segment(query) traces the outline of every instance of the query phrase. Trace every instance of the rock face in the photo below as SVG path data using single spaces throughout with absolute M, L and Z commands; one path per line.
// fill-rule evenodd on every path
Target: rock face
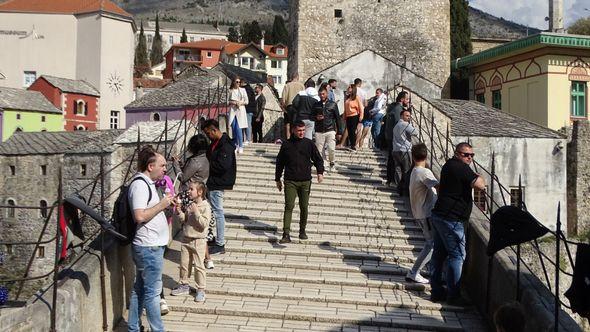
M 292 43 L 289 54 L 289 73 L 298 71 L 302 79 L 312 76 L 324 69 L 367 49 L 373 50 L 391 60 L 402 65 L 444 88 L 450 73 L 450 11 L 449 2 L 440 0 L 396 1 L 391 0 L 365 1 L 350 1 L 342 0 L 326 2 L 320 2 L 309 0 L 291 0 L 290 5 L 290 30 Z

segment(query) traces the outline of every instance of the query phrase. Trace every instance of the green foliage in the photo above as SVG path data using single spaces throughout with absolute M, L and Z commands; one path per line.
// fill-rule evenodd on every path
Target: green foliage
M 246 44 L 252 42 L 258 44 L 262 38 L 262 31 L 257 21 L 255 20 L 250 23 L 244 22 L 241 27 L 241 37 L 240 42 Z
M 159 23 L 159 18 L 157 14 L 156 17 L 156 23 L 155 34 L 153 39 L 151 52 L 150 54 L 150 58 L 151 64 L 155 65 L 160 63 L 163 62 L 163 57 L 162 38 L 160 34 Z
M 180 41 L 181 43 L 185 43 L 188 42 L 188 38 L 186 34 L 185 28 L 183 28 L 183 29 Z
M 274 44 L 281 43 L 287 46 L 289 39 L 288 31 L 284 20 L 282 16 L 276 15 L 273 22 L 272 31 L 269 42 Z
M 451 32 L 450 36 L 451 42 L 451 59 L 455 59 L 472 53 L 471 34 L 471 30 L 468 18 L 468 2 L 465 0 L 451 0 L 450 4 L 451 26 Z
M 233 42 L 239 42 L 240 38 L 239 34 L 237 30 L 237 29 L 232 26 L 228 30 L 228 36 L 227 34 L 228 41 Z
M 585 35 L 590 35 L 590 17 L 585 17 L 587 18 L 581 18 L 572 24 L 568 29 L 568 33 L 572 34 Z
M 147 45 L 146 38 L 144 34 L 143 22 L 141 22 L 139 38 L 138 39 L 138 43 L 135 50 L 134 69 L 134 73 L 136 77 L 141 77 L 146 73 L 150 71 L 150 65 L 147 54 Z

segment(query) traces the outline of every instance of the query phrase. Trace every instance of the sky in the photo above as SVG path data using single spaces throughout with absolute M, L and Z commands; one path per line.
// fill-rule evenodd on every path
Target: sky
M 487 12 L 495 16 L 540 29 L 548 29 L 548 23 L 544 20 L 548 15 L 548 6 L 549 0 L 470 0 L 469 5 Z M 566 28 L 580 18 L 590 16 L 590 0 L 563 0 L 564 15 Z

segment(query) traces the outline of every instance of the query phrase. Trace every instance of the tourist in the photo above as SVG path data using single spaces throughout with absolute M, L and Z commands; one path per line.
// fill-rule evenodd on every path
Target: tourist
M 328 93 L 328 100 L 333 102 L 337 103 L 336 97 L 335 93 L 337 88 L 337 80 L 335 79 L 329 79 L 328 81 L 328 85 L 327 89 Z
M 485 191 L 485 181 L 469 167 L 474 157 L 472 146 L 468 143 L 463 142 L 458 144 L 455 149 L 455 155 L 443 165 L 440 176 L 440 188 L 437 201 L 432 212 L 431 219 L 434 231 L 433 235 L 434 247 L 432 258 L 433 271 L 430 282 L 432 288 L 431 295 L 431 301 L 437 302 L 446 300 L 449 305 L 465 306 L 467 302 L 460 296 L 460 280 L 465 254 L 465 239 L 464 224 L 469 221 L 473 203 L 472 188 Z M 443 262 L 447 260 L 446 286 L 446 295 L 442 283 Z
M 315 87 L 315 83 L 311 80 L 308 80 L 305 84 L 305 90 L 299 92 L 297 96 L 293 100 L 292 104 L 294 111 L 294 118 L 295 122 L 302 121 L 305 125 L 305 137 L 311 140 L 313 137 L 315 122 L 312 117 L 312 113 L 315 103 L 319 101 L 318 92 Z
M 277 100 L 280 100 L 280 98 L 277 90 L 274 85 L 274 80 L 272 76 L 273 75 L 267 75 L 267 85 Z
M 427 148 L 424 143 L 420 143 L 413 146 L 411 150 L 412 158 L 414 162 L 414 167 L 410 175 L 409 186 L 410 203 L 413 216 L 417 224 L 421 227 L 425 241 L 424 246 L 417 258 L 412 268 L 406 275 L 406 280 L 424 284 L 428 284 L 429 280 L 423 277 L 420 273 L 421 269 L 430 261 L 433 249 L 432 228 L 430 217 L 432 209 L 436 200 L 436 188 L 440 184 L 430 169 L 426 168 Z
M 230 114 L 228 119 L 232 129 L 233 141 L 238 153 L 242 153 L 244 145 L 243 142 L 243 136 L 242 129 L 248 128 L 247 115 L 245 107 L 248 103 L 248 98 L 246 90 L 240 87 L 241 80 L 240 77 L 235 77 L 230 87 L 229 103 L 230 107 Z
M 129 331 L 140 331 L 142 311 L 145 308 L 151 331 L 164 331 L 164 326 L 161 318 L 160 303 L 160 295 L 162 288 L 162 274 L 164 249 L 169 239 L 169 230 L 164 210 L 173 204 L 174 198 L 170 195 L 165 195 L 160 200 L 155 185 L 155 181 L 162 179 L 166 172 L 167 163 L 164 157 L 158 153 L 150 146 L 146 146 L 138 152 L 138 172 L 134 177 L 128 189 L 128 197 L 132 212 L 133 219 L 137 224 L 137 229 L 132 244 L 132 254 L 136 269 L 135 280 L 131 293 L 129 306 L 128 327 Z
M 184 295 L 189 295 L 190 291 L 188 276 L 191 274 L 189 272 L 194 262 L 195 271 L 194 276 L 197 290 L 196 292 L 195 301 L 201 303 L 205 301 L 206 278 L 206 270 L 204 262 L 207 245 L 207 236 L 209 223 L 211 219 L 211 208 L 206 199 L 206 188 L 203 182 L 191 179 L 188 184 L 190 202 L 182 207 L 182 211 L 179 211 L 179 218 L 183 224 L 182 229 L 183 236 L 181 240 L 181 248 L 179 272 L 179 284 L 171 291 L 171 295 L 175 296 Z
M 225 219 L 223 205 L 224 191 L 233 189 L 235 183 L 237 167 L 236 162 L 236 158 L 234 153 L 235 149 L 232 145 L 228 136 L 220 131 L 218 122 L 213 119 L 209 119 L 202 124 L 201 128 L 207 137 L 211 140 L 211 144 L 207 152 L 207 157 L 209 161 L 209 177 L 206 184 L 209 191 L 209 202 L 211 206 L 216 223 L 216 235 L 215 244 L 210 250 L 210 254 L 225 254 L 225 240 L 224 236 L 225 226 Z
M 253 130 L 253 143 L 262 143 L 263 137 L 262 131 L 263 127 L 264 117 L 264 110 L 266 106 L 266 100 L 262 92 L 263 90 L 263 86 L 257 83 L 255 90 L 256 95 L 255 98 L 256 106 L 255 111 L 253 114 L 252 126 Z
M 407 194 L 408 183 L 407 174 L 410 170 L 412 163 L 410 152 L 412 147 L 411 136 L 417 136 L 417 132 L 414 127 L 410 124 L 411 118 L 411 114 L 409 110 L 403 110 L 401 113 L 401 118 L 393 129 L 392 146 L 392 152 L 395 163 L 395 170 L 398 193 L 403 196 Z
M 353 150 L 356 150 L 357 134 L 357 129 L 359 122 L 363 120 L 363 116 L 364 108 L 361 99 L 357 94 L 357 88 L 354 84 L 348 87 L 348 96 L 346 100 L 344 105 L 345 109 L 344 114 L 348 135 L 348 147 Z
M 354 83 L 352 83 L 356 86 L 357 90 L 357 96 L 359 96 L 361 100 L 363 107 L 366 107 L 367 105 L 368 100 L 367 97 L 367 92 L 363 89 L 362 88 L 363 81 L 359 78 L 355 78 Z
M 397 186 L 398 184 L 395 178 L 395 174 L 396 167 L 393 155 L 393 129 L 399 120 L 401 112 L 408 103 L 409 100 L 407 91 L 401 91 L 396 98 L 396 102 L 387 108 L 385 119 L 385 130 L 384 134 L 388 152 L 387 167 L 387 179 L 386 186 Z
M 285 132 L 286 139 L 289 139 L 291 133 L 290 124 L 294 121 L 293 117 L 294 111 L 292 106 L 292 102 L 295 97 L 300 91 L 305 90 L 304 85 L 298 81 L 299 77 L 298 73 L 293 73 L 290 78 L 290 82 L 285 85 L 282 92 L 281 105 L 283 109 L 284 114 L 284 118 Z
M 519 302 L 514 301 L 501 305 L 495 312 L 493 316 L 494 325 L 495 325 L 496 332 L 525 332 L 526 318 L 524 310 L 522 306 Z
M 372 97 L 368 100 L 366 105 L 364 108 L 364 112 L 362 124 L 362 130 L 359 134 L 357 138 L 357 145 L 359 149 L 362 149 L 366 138 L 373 125 L 373 114 L 374 116 L 373 110 L 375 103 L 378 99 L 378 95 Z
M 299 239 L 304 240 L 308 238 L 306 234 L 306 229 L 309 199 L 312 175 L 311 171 L 312 163 L 317 171 L 317 179 L 318 183 L 322 183 L 324 169 L 323 160 L 318 150 L 311 140 L 304 137 L 305 133 L 305 125 L 302 121 L 294 124 L 291 138 L 283 143 L 277 156 L 275 178 L 277 188 L 280 192 L 283 188 L 283 183 L 281 179 L 284 169 L 284 186 L 285 204 L 283 220 L 283 233 L 282 238 L 279 242 L 282 244 L 291 242 L 290 231 L 293 210 L 296 196 L 299 200 L 300 214 Z
M 374 142 L 376 142 L 379 134 L 381 130 L 382 120 L 386 113 L 387 94 L 383 92 L 382 88 L 377 88 L 375 94 L 376 99 L 371 110 L 372 120 L 372 125 L 371 134 Z
M 328 150 L 329 169 L 331 173 L 335 165 L 335 152 L 336 140 L 339 139 L 343 131 L 343 125 L 338 108 L 335 102 L 329 100 L 327 87 L 321 87 L 319 93 L 320 101 L 315 104 L 313 109 L 313 113 L 315 121 L 315 143 L 318 150 L 325 160 L 325 150 Z
M 246 80 L 242 78 L 242 88 L 246 91 L 248 98 L 248 102 L 246 106 L 245 106 L 247 118 L 247 128 L 245 129 L 246 135 L 244 141 L 245 146 L 252 142 L 252 129 L 253 115 L 256 111 L 256 95 L 254 90 L 251 86 Z

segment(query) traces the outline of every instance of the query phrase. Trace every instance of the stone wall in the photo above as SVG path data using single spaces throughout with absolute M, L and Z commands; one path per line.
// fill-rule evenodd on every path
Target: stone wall
M 330 66 L 365 50 L 372 50 L 413 71 L 443 87 L 447 84 L 450 72 L 450 8 L 449 1 L 441 0 L 378 0 L 362 1 L 340 0 L 318 2 L 311 0 L 290 0 L 290 35 L 292 39 L 289 51 L 289 73 L 298 72 L 302 79 L 310 77 Z
M 590 144 L 590 122 L 586 121 L 575 121 L 571 128 L 570 141 L 567 145 L 567 181 L 568 195 L 567 210 L 568 214 L 567 225 L 568 234 L 575 235 L 579 235 L 588 234 L 590 230 L 590 199 L 590 150 L 588 147 Z

